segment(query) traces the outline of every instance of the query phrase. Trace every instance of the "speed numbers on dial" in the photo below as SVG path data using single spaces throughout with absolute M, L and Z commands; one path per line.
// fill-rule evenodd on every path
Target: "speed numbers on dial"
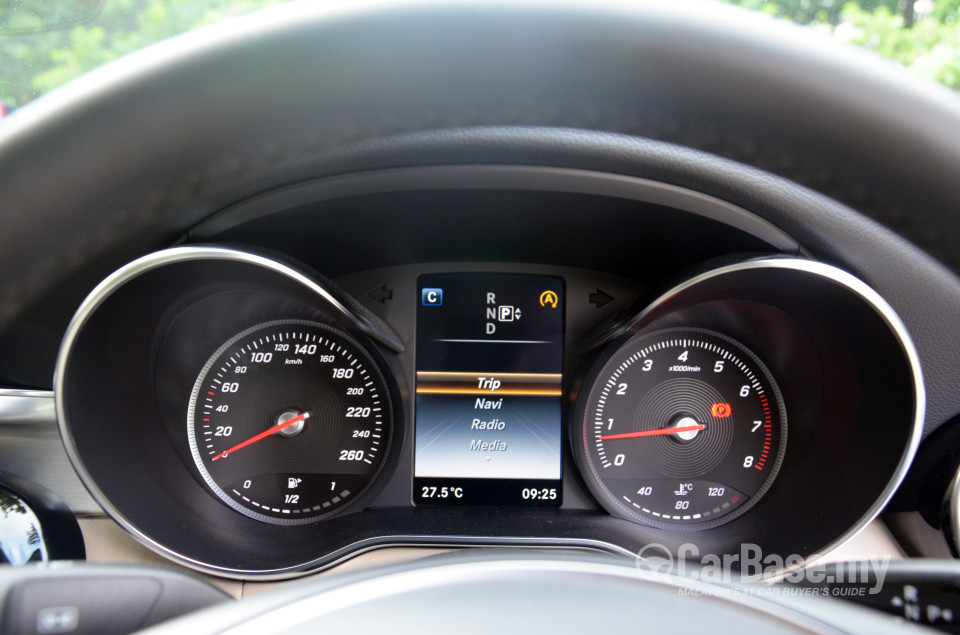
M 787 437 L 786 415 L 780 391 L 765 365 L 744 346 L 721 334 L 698 329 L 671 329 L 638 335 L 621 346 L 603 364 L 588 395 L 578 439 L 578 457 L 584 462 L 590 487 L 609 510 L 642 523 L 663 528 L 704 529 L 732 520 L 754 505 L 770 487 L 781 465 Z
M 192 456 L 204 481 L 217 496 L 236 511 L 261 521 L 279 524 L 296 524 L 315 521 L 347 506 L 369 489 L 382 469 L 391 442 L 393 414 L 387 385 L 377 366 L 361 345 L 347 334 L 318 323 L 291 320 L 265 323 L 238 334 L 213 354 L 196 379 L 189 407 L 187 429 Z

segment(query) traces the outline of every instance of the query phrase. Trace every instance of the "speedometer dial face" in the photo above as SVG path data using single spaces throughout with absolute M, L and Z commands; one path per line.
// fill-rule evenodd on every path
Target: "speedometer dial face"
M 732 520 L 757 503 L 776 477 L 785 449 L 788 425 L 781 395 L 773 378 L 761 361 L 746 347 L 720 334 L 698 329 L 672 329 L 637 335 L 615 351 L 602 367 L 588 396 L 580 429 L 578 455 L 586 463 L 585 470 L 592 490 L 610 511 L 648 525 L 688 530 L 705 529 Z
M 381 471 L 389 449 L 392 432 L 392 411 L 387 384 L 374 362 L 357 341 L 344 333 L 317 323 L 290 320 L 265 323 L 238 334 L 213 354 L 196 380 L 188 412 L 188 440 L 198 471 L 211 490 L 230 507 L 257 520 L 278 524 L 297 524 L 315 521 L 341 510 L 367 491 Z

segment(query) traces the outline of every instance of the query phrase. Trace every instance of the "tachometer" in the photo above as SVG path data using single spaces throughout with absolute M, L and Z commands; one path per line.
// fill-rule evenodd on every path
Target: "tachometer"
M 392 431 L 392 409 L 386 382 L 370 355 L 350 335 L 318 323 L 292 320 L 260 324 L 233 337 L 211 356 L 196 380 L 189 407 L 187 431 L 192 454 L 202 479 L 221 500 L 237 511 L 258 520 L 279 524 L 296 524 L 314 521 L 343 509 L 368 490 L 381 471 L 390 446 Z
M 587 396 L 577 440 L 577 453 L 592 490 L 610 511 L 648 525 L 688 530 L 705 529 L 734 519 L 755 504 L 769 488 L 779 469 L 786 445 L 787 421 L 780 390 L 764 364 L 743 345 L 716 332 L 686 328 L 661 330 L 632 337 L 605 359 Z

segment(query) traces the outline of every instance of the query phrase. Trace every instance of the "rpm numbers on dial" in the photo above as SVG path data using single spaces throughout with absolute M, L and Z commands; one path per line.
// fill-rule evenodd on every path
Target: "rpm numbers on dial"
M 279 524 L 298 524 L 317 520 L 346 507 L 369 489 L 382 469 L 392 435 L 392 410 L 386 381 L 369 354 L 351 336 L 322 324 L 291 320 L 260 324 L 233 337 L 211 356 L 196 380 L 189 407 L 187 431 L 192 454 L 202 479 L 223 502 L 241 513 L 261 521 Z
M 617 349 L 603 364 L 588 395 L 579 435 L 578 457 L 585 461 L 589 486 L 610 511 L 645 524 L 664 528 L 705 529 L 731 520 L 753 506 L 769 488 L 779 470 L 786 444 L 786 416 L 780 391 L 765 365 L 743 345 L 718 333 L 697 329 L 669 329 L 636 336 Z

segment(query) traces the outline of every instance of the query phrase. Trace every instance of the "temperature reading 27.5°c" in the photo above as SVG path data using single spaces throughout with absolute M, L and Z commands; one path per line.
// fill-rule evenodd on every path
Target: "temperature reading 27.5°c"
M 764 364 L 746 347 L 723 335 L 699 329 L 669 329 L 636 336 L 615 350 L 605 361 L 590 392 L 581 424 L 579 456 L 585 461 L 589 483 L 607 507 L 620 514 L 646 524 L 666 528 L 703 529 L 727 522 L 757 503 L 775 479 L 786 445 L 786 415 L 779 389 Z

